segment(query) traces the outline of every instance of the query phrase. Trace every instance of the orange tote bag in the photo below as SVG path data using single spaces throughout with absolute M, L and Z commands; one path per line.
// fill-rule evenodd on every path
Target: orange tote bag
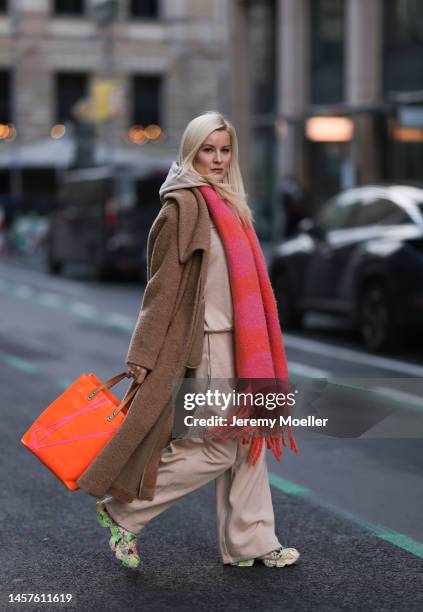
M 78 490 L 77 480 L 119 428 L 124 420 L 130 403 L 140 386 L 136 382 L 123 403 L 109 390 L 112 386 L 129 376 L 125 371 L 102 383 L 94 373 L 81 375 L 58 397 L 47 407 L 23 436 L 20 441 L 71 491 Z

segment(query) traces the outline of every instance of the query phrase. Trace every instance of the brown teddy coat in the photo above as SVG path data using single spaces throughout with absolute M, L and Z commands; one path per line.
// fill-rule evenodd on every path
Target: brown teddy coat
M 201 363 L 204 334 L 204 292 L 210 247 L 210 219 L 206 202 L 198 189 L 177 189 L 166 195 L 165 201 L 150 230 L 147 247 L 147 282 L 139 315 L 130 343 L 126 361 L 146 367 L 150 370 L 131 403 L 123 424 L 77 481 L 80 488 L 96 498 L 109 494 L 124 502 L 129 502 L 136 498 L 153 500 L 161 452 L 171 439 L 172 425 L 172 379 L 185 377 L 187 368 L 196 368 Z M 125 395 L 134 387 L 132 382 Z

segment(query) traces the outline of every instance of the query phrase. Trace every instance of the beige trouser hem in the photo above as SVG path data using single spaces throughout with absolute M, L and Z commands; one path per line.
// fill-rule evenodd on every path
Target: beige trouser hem
M 154 501 L 136 499 L 129 503 L 124 503 L 114 498 L 109 498 L 106 503 L 107 510 L 117 523 L 131 532 L 139 533 L 149 521 L 170 507 L 173 503 L 209 482 L 215 478 L 218 539 L 221 556 L 224 564 L 244 559 L 250 559 L 263 555 L 281 546 L 274 532 L 274 516 L 267 470 L 266 457 L 264 452 L 254 467 L 245 460 L 249 447 L 236 440 L 228 440 L 222 443 L 195 438 L 174 441 L 163 451 L 159 467 Z

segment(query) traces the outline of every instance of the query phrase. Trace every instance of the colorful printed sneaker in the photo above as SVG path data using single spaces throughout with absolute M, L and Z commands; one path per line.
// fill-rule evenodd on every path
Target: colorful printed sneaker
M 259 561 L 263 563 L 267 567 L 283 567 L 286 565 L 291 565 L 296 562 L 300 555 L 299 551 L 297 549 L 288 547 L 280 547 L 280 548 L 270 552 L 265 555 L 258 558 Z
M 105 500 L 101 500 L 96 503 L 96 510 L 98 521 L 101 527 L 110 529 L 112 535 L 109 541 L 109 546 L 115 553 L 116 558 L 120 560 L 125 567 L 136 568 L 142 563 L 137 550 L 136 543 L 137 535 L 120 526 L 115 522 L 107 511 L 105 504 Z
M 286 565 L 291 565 L 296 562 L 300 555 L 297 549 L 281 547 L 280 548 L 270 552 L 263 556 L 256 558 L 267 567 L 283 567 Z M 249 559 L 245 560 L 230 563 L 231 566 L 246 567 L 250 567 L 254 565 L 255 559 Z

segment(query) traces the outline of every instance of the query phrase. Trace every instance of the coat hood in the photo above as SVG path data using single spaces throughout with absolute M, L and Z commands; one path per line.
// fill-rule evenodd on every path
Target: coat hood
M 181 169 L 179 163 L 175 160 L 172 164 L 166 178 L 159 191 L 159 194 L 162 205 L 164 204 L 167 194 L 178 189 L 190 189 L 194 187 L 198 187 L 204 185 L 210 185 L 197 173 L 192 171 L 181 174 Z

